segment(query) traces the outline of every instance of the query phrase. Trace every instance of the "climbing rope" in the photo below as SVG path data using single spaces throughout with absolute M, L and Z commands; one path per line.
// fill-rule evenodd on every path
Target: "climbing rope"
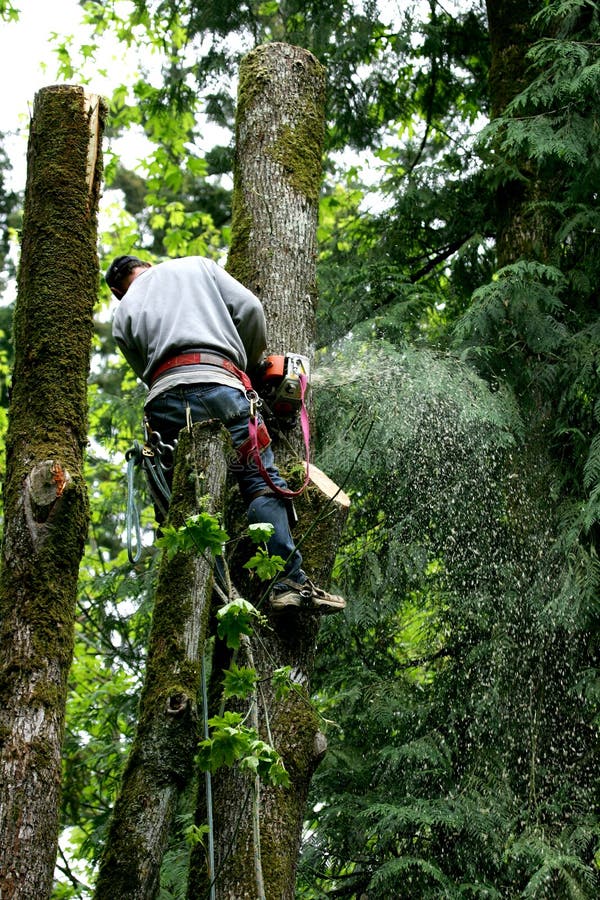
M 171 490 L 165 473 L 173 470 L 175 463 L 175 456 L 177 445 L 177 439 L 171 444 L 164 443 L 159 432 L 152 429 L 145 418 L 144 425 L 146 441 L 142 450 L 142 465 L 147 476 L 149 489 L 156 509 L 165 520 L 167 516 L 171 495 Z
M 135 468 L 142 468 L 146 474 L 148 486 L 159 522 L 166 519 L 171 496 L 171 490 L 165 474 L 173 469 L 177 441 L 172 445 L 163 443 L 160 433 L 150 430 L 146 424 L 146 442 L 142 445 L 137 439 L 125 455 L 127 462 L 127 514 L 126 518 L 128 558 L 131 564 L 137 563 L 141 557 L 142 547 L 140 517 L 135 495 Z M 135 552 L 133 546 L 133 536 L 135 532 Z
M 132 447 L 126 452 L 127 468 L 127 511 L 126 520 L 128 557 L 131 564 L 137 563 L 141 556 L 142 545 L 140 519 L 139 510 L 135 501 L 135 468 L 141 464 L 141 446 L 137 440 Z M 136 550 L 133 552 L 133 531 L 135 531 L 135 538 Z

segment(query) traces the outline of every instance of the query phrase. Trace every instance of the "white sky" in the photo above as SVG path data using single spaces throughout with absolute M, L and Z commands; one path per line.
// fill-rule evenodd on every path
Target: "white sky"
M 27 121 L 28 107 L 32 104 L 35 93 L 42 87 L 55 82 L 56 68 L 56 58 L 50 47 L 50 33 L 64 30 L 72 30 L 80 18 L 81 8 L 75 0 L 16 0 L 15 4 L 20 11 L 19 22 L 0 22 L 0 80 L 4 86 L 0 108 L 0 131 L 13 131 L 18 125 L 19 115 Z M 47 66 L 47 72 L 43 74 L 41 67 L 44 62 Z
M 36 94 L 41 88 L 58 83 L 58 60 L 52 34 L 57 33 L 62 36 L 87 33 L 81 24 L 83 11 L 76 0 L 14 0 L 20 13 L 18 22 L 0 22 L 0 83 L 4 85 L 0 107 L 0 130 L 5 136 L 4 145 L 13 165 L 12 186 L 18 189 L 24 186 L 26 166 L 26 153 L 28 124 Z M 123 50 L 113 39 L 102 48 L 97 59 L 86 62 L 87 91 L 107 96 L 114 86 L 125 78 L 128 68 L 133 72 L 136 60 L 132 59 L 129 66 Z M 131 7 L 129 0 L 114 0 L 115 6 L 125 10 Z M 99 73 L 102 67 L 107 69 L 109 78 Z M 114 81 L 109 75 L 112 71 L 115 75 Z

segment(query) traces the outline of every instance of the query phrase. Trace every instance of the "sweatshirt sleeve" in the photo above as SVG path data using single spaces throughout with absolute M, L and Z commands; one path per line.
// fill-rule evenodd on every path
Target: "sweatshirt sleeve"
M 128 321 L 127 317 L 118 314 L 122 311 L 120 306 L 113 320 L 112 332 L 117 345 L 134 372 L 142 380 L 145 367 L 145 361 L 135 346 L 131 334 L 128 334 L 127 325 Z
M 259 299 L 249 290 L 234 278 L 219 265 L 213 263 L 213 272 L 217 285 L 222 296 L 246 351 L 249 370 L 257 364 L 267 347 L 266 324 L 263 307 Z

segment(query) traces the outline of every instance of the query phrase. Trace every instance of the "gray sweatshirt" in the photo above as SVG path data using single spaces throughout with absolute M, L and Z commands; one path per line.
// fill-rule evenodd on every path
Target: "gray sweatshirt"
M 150 268 L 136 277 L 119 303 L 113 321 L 113 336 L 133 370 L 146 384 L 150 384 L 152 372 L 160 363 L 185 350 L 202 350 L 223 356 L 243 371 L 257 363 L 266 347 L 266 331 L 264 313 L 261 303 L 253 294 L 213 261 L 200 257 L 188 257 L 167 261 Z M 210 367 L 202 366 L 196 370 L 198 381 L 212 380 L 223 383 L 231 383 L 232 376 L 213 367 L 214 377 L 207 376 Z M 176 378 L 173 372 L 161 377 L 151 392 L 152 396 L 172 385 Z M 178 370 L 187 382 L 195 375 L 186 368 Z

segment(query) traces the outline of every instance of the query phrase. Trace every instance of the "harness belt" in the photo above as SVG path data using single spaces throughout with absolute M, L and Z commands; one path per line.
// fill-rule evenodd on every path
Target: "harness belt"
M 152 373 L 150 380 L 151 386 L 162 375 L 171 369 L 185 366 L 205 364 L 221 367 L 239 379 L 245 389 L 246 397 L 250 403 L 249 437 L 237 450 L 242 462 L 253 461 L 266 484 L 278 495 L 287 498 L 294 498 L 303 492 L 310 478 L 309 471 L 310 438 L 308 415 L 305 404 L 305 394 L 308 381 L 306 374 L 299 375 L 301 395 L 301 410 L 300 417 L 306 460 L 306 472 L 304 482 L 298 490 L 285 489 L 274 483 L 264 465 L 259 452 L 271 443 L 266 426 L 258 418 L 256 413 L 260 400 L 247 373 L 240 369 L 231 361 L 218 355 L 205 352 L 189 351 L 171 357 L 158 365 Z
M 158 365 L 152 373 L 150 380 L 150 385 L 153 385 L 158 378 L 166 372 L 173 368 L 194 365 L 206 364 L 216 366 L 223 368 L 241 380 L 247 390 L 253 390 L 252 385 L 248 376 L 233 363 L 229 360 L 218 355 L 205 352 L 190 351 L 179 354 L 169 358 Z

